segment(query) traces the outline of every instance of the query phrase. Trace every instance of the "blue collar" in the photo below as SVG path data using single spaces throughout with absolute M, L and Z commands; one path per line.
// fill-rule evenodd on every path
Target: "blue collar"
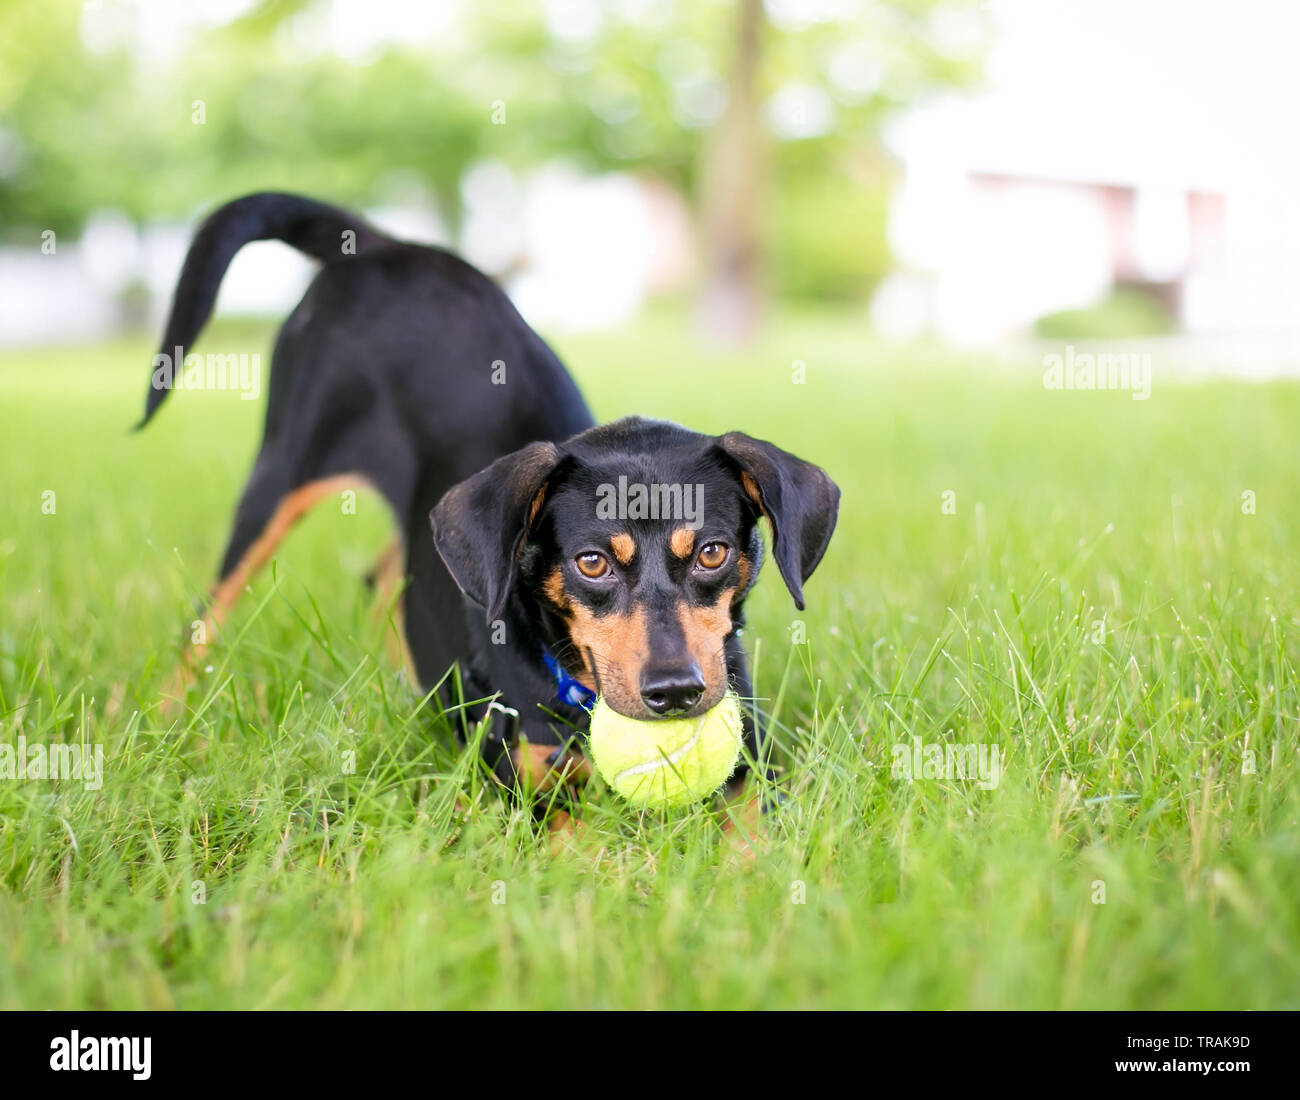
M 556 699 L 560 703 L 589 711 L 593 709 L 597 697 L 596 693 L 566 672 L 548 650 L 543 649 L 542 658 L 555 679 L 557 684 Z

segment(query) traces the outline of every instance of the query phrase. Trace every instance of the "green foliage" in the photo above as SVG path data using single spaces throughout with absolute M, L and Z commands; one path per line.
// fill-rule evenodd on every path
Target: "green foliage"
M 561 156 L 587 168 L 653 172 L 693 194 L 710 116 L 699 105 L 724 94 L 733 48 L 733 3 L 654 5 L 632 18 L 617 4 L 602 5 L 602 19 L 589 39 L 563 39 L 546 27 L 542 6 L 529 0 L 468 7 L 449 32 L 427 43 L 391 43 L 372 58 L 351 62 L 328 52 L 312 55 L 291 46 L 301 20 L 321 16 L 321 3 L 267 1 L 228 26 L 199 26 L 165 57 L 135 49 L 131 38 L 101 54 L 85 47 L 79 6 L 8 0 L 0 11 L 0 130 L 19 152 L 15 168 L 0 178 L 0 230 L 37 227 L 74 232 L 92 210 L 112 206 L 139 220 L 193 215 L 233 195 L 262 188 L 295 188 L 347 203 L 384 202 L 414 184 L 437 199 L 445 216 L 456 222 L 461 175 L 477 159 L 495 158 L 522 170 Z M 979 8 L 963 0 L 894 0 L 854 20 L 764 31 L 763 95 L 792 80 L 822 86 L 835 101 L 835 126 L 805 157 L 811 170 L 829 172 L 846 151 L 873 145 L 883 113 L 934 87 L 970 79 L 976 60 L 953 60 L 934 47 L 929 23 L 937 10 Z M 865 42 L 882 74 L 879 90 L 845 97 L 825 76 L 837 42 Z M 505 125 L 493 121 L 498 103 L 505 106 Z
M 890 268 L 892 259 L 886 233 L 891 178 L 879 171 L 863 182 L 839 173 L 802 173 L 772 189 L 771 216 L 765 220 L 770 275 L 777 297 L 792 300 L 863 302 Z
M 1117 287 L 1099 303 L 1089 308 L 1056 312 L 1039 318 L 1035 323 L 1035 334 L 1041 338 L 1054 340 L 1087 339 L 1104 340 L 1166 335 L 1176 331 L 1176 322 L 1168 308 L 1150 293 L 1132 287 Z
M 360 577 L 390 533 L 382 504 L 363 496 L 358 516 L 320 505 L 243 600 L 179 719 L 159 713 L 159 693 L 217 559 L 262 426 L 258 409 L 233 394 L 178 393 L 144 435 L 128 435 L 145 393 L 150 343 L 0 356 L 9 434 L 0 457 L 0 741 L 103 743 L 104 787 L 0 780 L 0 1006 L 7 1008 L 765 1007 L 1267 1009 L 1300 1007 L 1300 852 L 1295 625 L 1300 466 L 1291 461 L 1300 390 L 1294 383 L 1179 385 L 1157 383 L 1153 398 L 1043 390 L 1039 363 L 1008 369 L 864 340 L 858 320 L 805 316 L 774 325 L 757 350 L 711 354 L 674 317 L 560 344 L 602 419 L 639 411 L 714 432 L 740 427 L 824 464 L 844 490 L 839 528 L 797 614 L 769 562 L 747 607 L 757 691 L 770 714 L 788 804 L 770 820 L 771 847 L 749 867 L 731 862 L 713 812 L 637 816 L 596 782 L 586 794 L 587 841 L 552 853 L 530 815 L 496 792 L 388 660 Z M 925 744 L 996 744 L 1006 760 L 995 790 L 957 779 L 894 777 L 894 748 Z M 266 352 L 217 327 L 199 349 Z M 794 358 L 807 362 L 806 385 L 790 385 Z M 44 490 L 57 491 L 57 514 L 40 511 Z M 1242 489 L 1258 494 L 1254 514 L 1242 513 Z
M 0 140 L 5 150 L 5 172 L 0 175 L 0 233 L 21 225 L 64 230 L 78 226 L 87 213 L 112 201 L 119 183 L 143 175 L 144 164 L 136 159 L 142 148 L 157 149 L 158 117 L 132 111 L 132 91 L 123 78 L 131 71 L 130 59 L 123 53 L 96 55 L 82 49 L 77 32 L 82 5 L 44 3 L 40 0 L 9 0 L 0 7 Z

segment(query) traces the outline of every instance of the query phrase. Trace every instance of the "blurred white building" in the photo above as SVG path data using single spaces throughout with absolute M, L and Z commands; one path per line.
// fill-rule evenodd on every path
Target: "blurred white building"
M 1117 285 L 1141 285 L 1168 303 L 1189 335 L 1260 338 L 1294 350 L 1300 346 L 1300 166 L 1293 113 L 1300 96 L 1300 72 L 1288 55 L 1300 29 L 1300 5 L 1264 0 L 1224 3 L 1213 0 L 993 0 L 991 13 L 996 29 L 983 90 L 925 105 L 907 114 L 888 136 L 904 171 L 889 230 L 901 270 L 882 285 L 872 307 L 878 326 L 902 337 L 931 331 L 952 340 L 977 344 L 1024 333 L 1044 313 L 1093 305 Z

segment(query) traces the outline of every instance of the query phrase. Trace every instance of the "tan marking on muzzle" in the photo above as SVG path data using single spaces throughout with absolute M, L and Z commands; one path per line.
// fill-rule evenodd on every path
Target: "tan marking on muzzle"
M 615 710 L 635 715 L 644 711 L 639 689 L 640 671 L 647 654 L 647 631 L 644 610 L 638 607 L 624 615 L 614 614 L 597 617 L 581 604 L 573 601 L 569 626 L 570 639 L 581 654 L 588 670 L 595 661 L 593 683 L 582 677 L 578 677 L 585 685 L 601 693 Z
M 715 705 L 726 692 L 727 684 L 724 643 L 733 626 L 731 614 L 731 601 L 738 589 L 729 587 L 720 592 L 714 604 L 695 607 L 683 604 L 679 611 L 679 619 L 688 650 L 702 671 L 705 683 L 704 703 L 708 706 Z

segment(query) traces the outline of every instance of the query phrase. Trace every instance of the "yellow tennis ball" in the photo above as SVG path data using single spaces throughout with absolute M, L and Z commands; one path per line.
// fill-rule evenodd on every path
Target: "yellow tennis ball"
M 699 717 L 643 721 L 625 717 L 608 706 L 603 698 L 597 701 L 590 723 L 590 744 L 596 766 L 607 782 L 634 806 L 656 808 L 675 807 L 702 800 L 718 789 L 733 773 L 739 759 L 742 741 L 742 722 L 738 696 L 729 692 L 720 703 Z

